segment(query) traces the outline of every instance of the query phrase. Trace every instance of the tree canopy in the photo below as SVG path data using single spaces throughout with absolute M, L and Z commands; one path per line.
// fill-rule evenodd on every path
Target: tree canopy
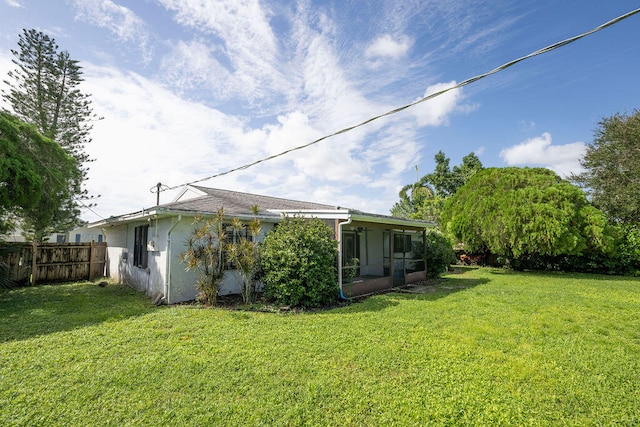
M 60 146 L 42 135 L 32 126 L 5 112 L 0 113 L 0 231 L 6 232 L 13 227 L 12 219 L 21 218 L 25 229 L 39 228 L 40 232 L 37 237 L 39 241 L 54 226 L 65 219 L 56 217 L 56 213 L 60 210 L 60 204 L 69 200 L 69 181 L 73 179 L 77 166 L 76 160 L 65 152 Z
M 462 164 L 451 169 L 450 165 L 450 159 L 445 156 L 444 152 L 440 151 L 435 156 L 436 164 L 434 172 L 425 175 L 414 183 L 404 186 L 399 193 L 400 201 L 394 204 L 391 210 L 392 216 L 439 222 L 442 208 L 446 199 L 452 195 L 476 173 L 483 168 L 482 164 L 479 159 L 473 152 L 462 158 Z
M 572 177 L 573 181 L 583 186 L 590 196 L 593 204 L 598 207 L 613 221 L 625 224 L 640 224 L 640 111 L 636 111 L 630 115 L 617 114 L 611 117 L 605 118 L 600 122 L 592 144 L 587 147 L 587 151 L 581 163 L 586 172 Z
M 604 214 L 589 203 L 581 189 L 562 179 L 550 170 L 542 168 L 488 168 L 477 173 L 446 202 L 442 214 L 442 228 L 464 244 L 469 252 L 488 252 L 506 257 L 517 267 L 519 258 L 534 254 L 539 256 L 564 254 L 569 255 L 580 255 L 587 251 L 608 251 L 613 243 L 610 227 Z
M 90 161 L 84 150 L 85 144 L 90 143 L 89 133 L 92 127 L 91 121 L 94 117 L 88 95 L 84 93 L 78 88 L 83 79 L 79 62 L 72 59 L 67 51 L 60 51 L 54 39 L 39 31 L 25 29 L 18 39 L 18 50 L 10 50 L 14 56 L 12 61 L 16 68 L 8 73 L 8 79 L 3 81 L 8 89 L 2 89 L 2 96 L 19 119 L 34 126 L 38 132 L 61 146 L 76 159 L 75 170 L 70 179 L 64 180 L 70 189 L 53 197 L 67 197 L 61 203 L 57 203 L 58 212 L 33 212 L 28 221 L 35 229 L 35 234 L 42 234 L 43 229 L 54 225 L 58 227 L 72 227 L 77 221 L 79 213 L 78 200 L 87 198 L 86 192 L 82 187 L 87 175 L 86 162 Z

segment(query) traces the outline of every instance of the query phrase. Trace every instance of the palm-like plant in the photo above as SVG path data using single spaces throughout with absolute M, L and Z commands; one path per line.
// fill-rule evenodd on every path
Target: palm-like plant
M 259 210 L 257 206 L 252 207 L 254 218 L 246 225 L 238 219 L 232 220 L 232 226 L 236 233 L 237 237 L 236 241 L 229 245 L 228 252 L 231 260 L 235 265 L 240 276 L 241 280 L 241 291 L 244 303 L 249 303 L 254 301 L 256 296 L 259 284 L 259 274 L 261 262 L 261 253 L 258 239 L 261 229 L 261 223 L 257 216 Z M 246 233 L 242 233 L 241 230 L 246 230 Z
M 194 229 L 185 244 L 187 248 L 181 255 L 182 262 L 186 264 L 186 270 L 196 270 L 199 274 L 197 285 L 200 292 L 198 299 L 212 304 L 216 302 L 219 286 L 224 276 L 226 244 L 226 232 L 223 222 L 224 213 L 221 207 L 212 218 L 194 217 Z

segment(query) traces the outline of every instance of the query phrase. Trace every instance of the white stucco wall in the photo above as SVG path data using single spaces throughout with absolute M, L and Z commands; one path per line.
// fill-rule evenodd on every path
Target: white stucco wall
M 169 250 L 164 249 L 165 255 L 165 265 L 167 265 L 170 286 L 168 288 L 167 302 L 171 304 L 178 302 L 193 300 L 196 298 L 197 292 L 196 286 L 197 280 L 197 274 L 193 271 L 187 271 L 184 264 L 180 261 L 180 255 L 185 249 L 185 241 L 194 228 L 192 227 L 193 217 L 184 218 L 174 226 L 168 236 L 169 226 L 164 229 L 165 235 L 171 240 L 167 240 Z M 175 224 L 176 218 L 171 224 Z
M 182 217 L 179 222 L 177 217 L 165 218 L 156 220 L 133 222 L 128 224 L 105 227 L 106 240 L 108 245 L 108 262 L 107 275 L 120 283 L 126 284 L 154 299 L 164 298 L 169 304 L 193 300 L 197 297 L 197 272 L 187 271 L 179 256 L 185 249 L 185 243 L 193 229 L 191 217 Z M 148 242 L 155 250 L 148 250 L 148 267 L 144 269 L 133 266 L 134 237 L 135 226 L 149 224 Z M 227 271 L 218 291 L 220 295 L 240 293 L 240 282 L 237 272 Z M 263 224 L 259 241 L 263 240 L 267 233 L 273 228 L 273 224 Z
M 192 218 L 183 219 L 179 224 L 177 224 L 171 232 L 170 241 L 170 245 L 169 256 L 169 281 L 170 285 L 169 290 L 168 302 L 173 303 L 192 300 L 196 298 L 198 292 L 197 287 L 197 276 L 195 272 L 185 270 L 185 266 L 180 260 L 180 253 L 185 250 L 185 241 L 192 231 Z M 241 292 L 239 274 L 235 271 L 227 271 L 219 288 L 219 295 L 237 294 Z M 267 233 L 273 228 L 273 224 L 263 223 L 258 240 L 263 241 Z
M 154 300 L 164 296 L 165 275 L 166 239 L 166 230 L 170 220 L 164 219 L 154 221 L 143 221 L 121 225 L 111 226 L 103 228 L 108 247 L 108 266 L 107 271 L 109 276 L 120 283 L 126 284 L 146 294 Z M 148 235 L 149 244 L 153 241 L 155 250 L 149 250 L 147 268 L 143 269 L 133 266 L 134 240 L 134 227 L 149 224 Z

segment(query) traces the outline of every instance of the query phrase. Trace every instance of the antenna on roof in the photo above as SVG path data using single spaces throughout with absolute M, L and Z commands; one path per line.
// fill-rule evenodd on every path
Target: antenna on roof
M 160 202 L 160 192 L 165 190 L 169 188 L 168 186 L 161 184 L 163 183 L 158 182 L 156 185 L 150 188 L 150 192 L 152 193 L 156 193 L 157 197 L 156 198 L 156 206 L 159 206 Z

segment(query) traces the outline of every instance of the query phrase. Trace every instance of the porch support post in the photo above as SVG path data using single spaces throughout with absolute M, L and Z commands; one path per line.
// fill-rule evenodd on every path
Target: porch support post
M 406 271 L 406 247 L 404 247 L 406 244 L 406 231 L 403 227 L 402 232 L 403 247 L 402 258 L 402 269 L 403 269 L 402 273 L 402 277 L 403 285 L 406 285 L 407 276 Z
M 426 258 L 427 251 L 426 244 L 426 229 L 423 229 L 422 232 L 422 239 L 423 255 L 422 253 L 424 264 L 424 269 L 426 275 L 426 273 L 428 268 Z
M 339 236 L 340 231 L 341 233 L 341 229 L 339 226 L 340 220 L 335 218 L 334 223 L 334 234 L 335 238 L 339 245 L 340 243 L 341 245 L 341 236 Z M 340 254 L 341 248 L 338 248 L 338 256 L 336 256 L 336 269 L 340 275 L 341 272 L 341 259 Z
M 352 220 L 351 216 L 344 222 L 340 222 L 339 219 L 336 219 L 336 230 L 338 246 L 338 284 L 340 292 L 340 299 L 346 299 L 346 298 L 343 292 L 343 272 L 342 265 L 343 261 L 342 242 L 342 226 L 346 225 L 351 224 Z
M 394 286 L 395 274 L 395 262 L 394 243 L 395 237 L 393 228 L 391 228 L 390 231 L 389 245 L 390 257 L 390 269 L 391 283 L 392 287 Z

